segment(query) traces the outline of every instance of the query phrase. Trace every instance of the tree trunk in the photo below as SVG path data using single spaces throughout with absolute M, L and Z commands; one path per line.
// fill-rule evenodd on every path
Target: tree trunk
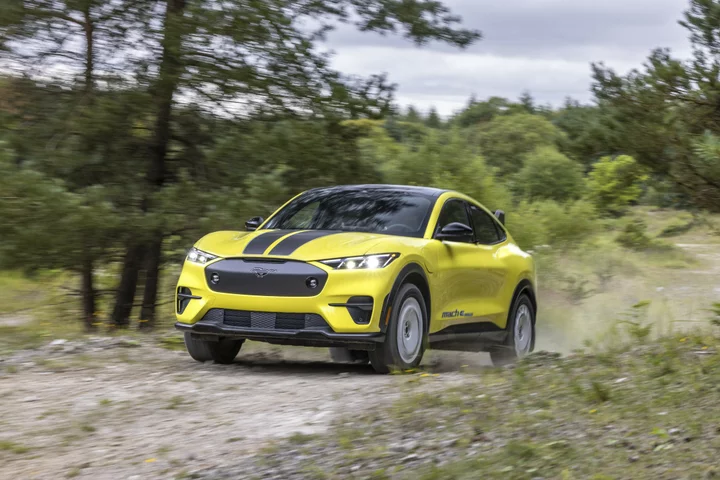
M 129 326 L 129 321 L 135 297 L 139 271 L 142 259 L 143 247 L 139 244 L 130 244 L 127 248 L 125 257 L 123 263 L 123 268 L 119 285 L 117 289 L 115 304 L 111 317 L 111 323 L 117 327 L 123 328 Z
M 83 25 L 86 43 L 85 64 L 85 72 L 84 70 L 85 82 L 84 87 L 86 93 L 91 93 L 94 89 L 94 25 L 93 20 L 90 14 L 90 5 L 89 2 L 83 12 L 84 21 Z
M 87 255 L 83 262 L 81 273 L 82 281 L 81 289 L 84 317 L 84 322 L 85 330 L 89 332 L 96 330 L 96 319 L 95 315 L 96 305 L 96 294 L 94 286 L 93 270 L 94 270 L 93 260 Z
M 182 23 L 186 0 L 167 0 L 162 44 L 163 49 L 155 95 L 157 111 L 152 144 L 151 164 L 146 177 L 148 184 L 148 196 L 162 188 L 165 181 L 167 152 L 170 139 L 173 98 L 178 88 L 179 79 L 182 72 L 181 55 L 183 32 Z M 150 329 L 154 325 L 162 242 L 162 232 L 158 232 L 149 249 L 146 279 L 141 317 Z M 147 197 L 143 207 L 145 211 L 150 210 Z
M 160 235 L 153 239 L 149 247 L 145 253 L 145 283 L 143 301 L 141 311 L 139 329 L 150 330 L 154 328 L 156 319 L 156 308 L 158 292 L 159 278 L 162 250 L 162 236 Z

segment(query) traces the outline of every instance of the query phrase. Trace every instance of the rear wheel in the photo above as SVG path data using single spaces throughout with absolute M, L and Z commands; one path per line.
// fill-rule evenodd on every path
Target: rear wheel
M 534 351 L 535 341 L 535 311 L 529 297 L 525 294 L 521 294 L 515 301 L 508 319 L 509 325 L 507 338 L 504 344 L 492 350 L 490 354 L 494 365 L 499 366 L 506 365 L 515 361 Z
M 370 362 L 375 370 L 380 373 L 388 373 L 394 369 L 404 370 L 416 367 L 420 364 L 426 345 L 428 318 L 424 299 L 420 290 L 414 284 L 406 284 L 401 287 L 393 302 L 391 316 L 386 333 L 385 341 L 375 350 L 369 352 Z
M 330 347 L 330 355 L 333 362 L 340 363 L 367 364 L 369 361 L 369 355 L 367 351 L 359 350 L 352 350 L 347 348 L 337 347 Z
M 245 340 L 237 340 L 222 338 L 217 341 L 211 341 L 194 338 L 191 333 L 187 332 L 184 335 L 185 344 L 188 352 L 193 359 L 200 362 L 213 361 L 220 364 L 229 364 L 233 362 Z

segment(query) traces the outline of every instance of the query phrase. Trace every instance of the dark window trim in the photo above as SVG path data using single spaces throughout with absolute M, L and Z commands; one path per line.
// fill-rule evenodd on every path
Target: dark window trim
M 474 243 L 479 245 L 494 246 L 503 243 L 507 240 L 508 236 L 506 231 L 501 227 L 500 223 L 495 216 L 489 213 L 482 208 L 477 205 L 470 203 L 466 202 L 467 206 L 467 212 L 469 216 L 472 223 L 473 233 L 473 239 Z M 477 241 L 475 230 L 475 226 L 472 214 L 472 210 L 473 206 L 479 210 L 484 214 L 489 216 L 495 228 L 498 235 L 499 240 L 495 242 L 491 243 L 482 243 Z

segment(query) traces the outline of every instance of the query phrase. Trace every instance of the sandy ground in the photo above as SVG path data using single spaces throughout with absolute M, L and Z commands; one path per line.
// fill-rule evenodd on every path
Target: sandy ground
M 170 351 L 151 345 L 103 345 L 99 338 L 97 343 L 90 345 L 70 343 L 47 348 L 30 356 L 16 356 L 2 362 L 14 372 L 0 375 L 0 395 L 4 405 L 0 419 L 0 478 L 49 479 L 69 477 L 103 479 L 134 478 L 176 478 L 193 471 L 224 464 L 262 448 L 272 439 L 297 434 L 311 434 L 323 432 L 336 417 L 386 405 L 403 393 L 403 385 L 413 377 L 375 375 L 370 367 L 333 364 L 322 350 L 303 351 L 299 349 L 241 354 L 235 364 L 228 366 L 195 363 L 183 352 Z M 436 354 L 430 355 L 429 368 L 439 373 L 443 386 L 463 382 L 463 374 L 456 371 L 466 365 L 488 364 L 484 354 Z

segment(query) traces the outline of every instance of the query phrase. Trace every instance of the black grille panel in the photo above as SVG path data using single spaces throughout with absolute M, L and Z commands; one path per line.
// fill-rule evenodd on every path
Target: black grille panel
M 239 327 L 250 328 L 252 324 L 251 323 L 251 317 L 250 312 L 246 311 L 224 310 L 215 309 L 218 313 L 218 322 L 224 323 L 228 325 Z
M 316 296 L 323 290 L 328 276 L 324 270 L 305 262 L 285 260 L 255 259 L 229 258 L 215 262 L 206 267 L 205 272 L 207 283 L 210 289 L 216 292 L 247 295 L 286 297 L 290 296 L 303 297 Z
M 289 313 L 260 312 L 220 309 L 212 309 L 207 312 L 201 321 L 216 323 L 222 323 L 229 326 L 242 328 L 264 330 L 306 330 L 310 329 L 319 330 L 330 330 L 329 326 L 322 316 L 317 314 Z

